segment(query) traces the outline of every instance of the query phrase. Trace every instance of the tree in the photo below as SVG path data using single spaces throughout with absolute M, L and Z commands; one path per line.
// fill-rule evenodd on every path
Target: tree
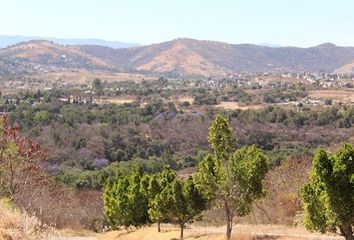
M 177 112 L 177 110 L 173 102 L 168 102 L 167 107 L 168 107 L 168 111 L 173 112 Z
M 229 126 L 228 122 L 224 116 L 218 115 L 209 129 L 209 135 L 208 140 L 214 152 L 214 155 L 208 154 L 205 158 L 198 166 L 197 180 L 199 188 L 203 190 L 207 196 L 210 202 L 219 207 L 224 207 L 227 221 L 227 227 L 226 231 L 227 239 L 231 238 L 233 219 L 234 216 L 243 216 L 249 213 L 251 209 L 252 202 L 264 195 L 262 186 L 262 182 L 268 170 L 269 162 L 267 158 L 262 151 L 254 146 L 248 147 L 244 147 L 236 151 L 234 149 L 235 140 L 232 135 L 232 130 Z
M 35 113 L 34 120 L 37 125 L 45 124 L 49 122 L 49 115 L 47 111 L 40 111 Z
M 99 96 L 103 95 L 104 91 L 104 86 L 102 80 L 98 78 L 94 79 L 93 83 L 93 87 L 95 91 L 95 93 Z
M 201 213 L 206 209 L 207 205 L 207 199 L 201 190 L 197 188 L 193 178 L 189 177 L 186 181 L 176 178 L 172 184 L 167 197 L 167 201 L 171 207 L 169 215 L 171 219 L 171 221 L 177 223 L 180 227 L 180 239 L 183 239 L 183 231 L 186 223 L 191 223 L 195 219 L 201 218 Z
M 183 239 L 183 232 L 185 224 L 193 222 L 193 220 L 200 217 L 203 210 L 205 210 L 207 205 L 207 199 L 201 190 L 197 188 L 194 180 L 191 176 L 185 181 L 178 178 L 176 172 L 172 171 L 169 167 L 164 167 L 164 170 L 160 173 L 150 178 L 149 187 L 150 200 L 149 201 L 149 210 L 148 210 L 151 221 L 158 223 L 158 232 L 160 232 L 160 223 L 164 221 L 179 224 L 181 231 L 181 239 Z
M 344 144 L 334 153 L 330 153 L 321 148 L 317 150 L 313 160 L 313 165 L 310 176 L 310 180 L 302 187 L 301 191 L 304 202 L 305 216 L 305 224 L 306 228 L 312 231 L 318 231 L 322 233 L 329 232 L 338 232 L 348 240 L 353 240 L 354 214 L 354 147 L 348 144 Z
M 163 215 L 161 211 L 161 205 L 158 203 L 163 200 L 159 195 L 160 192 L 161 194 L 161 189 L 157 176 L 152 176 L 149 183 L 149 189 L 148 187 L 149 193 L 149 207 L 150 207 L 148 211 L 150 219 L 154 222 L 157 222 L 158 230 L 159 233 L 161 231 L 160 224 L 163 219 L 162 220 Z
M 157 222 L 158 228 L 158 232 L 160 232 L 160 222 L 168 220 L 168 214 L 170 210 L 170 206 L 167 200 L 168 192 L 170 187 L 173 182 L 177 177 L 176 173 L 168 167 L 164 167 L 163 171 L 157 175 L 151 177 L 149 184 L 149 209 L 148 211 L 151 221 Z
M 37 160 L 43 157 L 43 153 L 39 151 L 39 145 L 34 143 L 28 138 L 24 137 L 19 134 L 21 127 L 17 123 L 13 126 L 9 123 L 7 115 L 3 115 L 0 119 L 0 195 L 6 196 L 12 199 L 19 190 L 20 185 L 22 187 L 26 186 L 30 178 L 34 176 L 38 169 Z
M 325 101 L 325 105 L 332 105 L 333 101 L 332 99 L 326 99 Z
M 109 180 L 104 189 L 103 200 L 104 198 L 104 213 L 113 228 L 117 228 L 121 226 L 128 228 L 132 226 L 139 227 L 149 222 L 148 211 L 148 197 L 146 194 L 147 189 L 146 189 L 148 181 L 139 168 L 126 176 L 120 176 L 115 180 Z

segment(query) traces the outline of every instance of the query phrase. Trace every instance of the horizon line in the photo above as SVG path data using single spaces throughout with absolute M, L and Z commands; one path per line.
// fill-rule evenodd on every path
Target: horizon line
M 7 37 L 12 38 L 10 37 L 27 38 L 34 38 L 24 42 L 35 40 L 41 41 L 41 40 L 45 41 L 60 40 L 86 40 L 101 41 L 113 43 L 119 43 L 133 45 L 137 45 L 126 48 L 147 46 L 151 45 L 180 40 L 191 40 L 200 41 L 215 42 L 233 45 L 254 45 L 263 47 L 278 48 L 286 48 L 290 47 L 299 48 L 308 48 L 317 47 L 326 44 L 330 44 L 334 45 L 338 47 L 354 47 L 354 46 L 350 45 L 339 45 L 333 42 L 324 42 L 318 43 L 314 45 L 303 46 L 295 45 L 287 45 L 275 43 L 269 43 L 265 42 L 257 43 L 246 42 L 238 43 L 233 43 L 225 41 L 210 39 L 202 39 L 187 37 L 179 37 L 168 40 L 164 40 L 156 42 L 148 43 L 144 44 L 134 41 L 134 42 L 118 40 L 110 40 L 102 38 L 92 37 L 77 37 L 79 38 L 73 37 L 68 37 L 46 36 L 40 36 L 18 35 L 0 34 L 0 37 Z M 19 41 L 13 44 L 19 44 L 22 41 Z M 66 44 L 69 45 L 76 45 L 74 44 Z M 51 38 L 53 40 L 47 40 Z M 5 46 L 7 47 L 12 44 Z M 58 44 L 62 45 L 59 42 Z M 92 44 L 87 44 L 90 45 Z M 105 45 L 100 45 L 103 46 Z

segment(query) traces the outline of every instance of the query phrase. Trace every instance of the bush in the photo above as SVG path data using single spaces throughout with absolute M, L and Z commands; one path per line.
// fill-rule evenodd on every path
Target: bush
M 324 105 L 332 105 L 333 100 L 331 99 L 326 99 L 324 103 L 326 104 Z

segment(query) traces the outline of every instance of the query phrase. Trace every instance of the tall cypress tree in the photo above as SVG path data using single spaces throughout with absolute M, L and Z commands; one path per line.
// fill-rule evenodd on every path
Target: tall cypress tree
M 251 209 L 252 202 L 264 195 L 262 187 L 262 182 L 268 170 L 269 162 L 267 158 L 262 151 L 254 146 L 246 147 L 236 150 L 234 146 L 235 140 L 232 135 L 232 130 L 229 126 L 227 119 L 223 115 L 218 115 L 209 129 L 209 135 L 208 139 L 214 153 L 207 155 L 203 161 L 199 163 L 197 177 L 198 187 L 204 191 L 211 203 L 219 207 L 223 206 L 225 211 L 227 228 L 226 231 L 227 239 L 231 239 L 233 220 L 234 216 L 243 216 L 249 213 Z

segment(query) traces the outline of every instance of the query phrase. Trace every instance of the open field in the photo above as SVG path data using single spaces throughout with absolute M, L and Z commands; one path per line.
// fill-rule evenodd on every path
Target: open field
M 349 103 L 353 103 L 354 101 L 354 90 L 340 90 L 332 89 L 330 90 L 320 90 L 310 91 L 309 93 L 309 97 L 312 98 L 326 99 L 330 99 L 338 101 L 344 101 Z
M 235 109 L 246 110 L 251 109 L 255 110 L 260 109 L 264 107 L 265 106 L 260 104 L 258 105 L 247 105 L 241 104 L 237 102 L 222 102 L 219 104 L 215 106 L 217 107 L 224 108 L 226 110 L 237 110 Z
M 98 104 L 110 104 L 108 103 L 119 104 L 130 103 L 135 101 L 135 99 L 131 98 L 115 97 L 109 97 L 105 98 L 95 99 Z
M 183 96 L 184 97 L 179 97 L 177 100 L 177 102 L 181 103 L 185 102 L 189 102 L 191 105 L 194 101 L 194 98 L 193 97 Z

